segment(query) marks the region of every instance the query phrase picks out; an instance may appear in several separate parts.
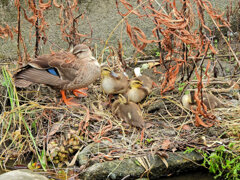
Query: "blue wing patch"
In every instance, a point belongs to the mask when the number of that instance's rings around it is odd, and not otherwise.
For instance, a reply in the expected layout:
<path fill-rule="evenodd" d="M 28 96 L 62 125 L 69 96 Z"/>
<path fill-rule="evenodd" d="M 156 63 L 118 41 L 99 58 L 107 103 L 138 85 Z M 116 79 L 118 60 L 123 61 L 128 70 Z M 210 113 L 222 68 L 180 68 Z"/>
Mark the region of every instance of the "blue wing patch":
<path fill-rule="evenodd" d="M 47 69 L 48 72 L 53 75 L 58 76 L 59 76 L 59 74 L 56 68 L 51 68 Z"/>

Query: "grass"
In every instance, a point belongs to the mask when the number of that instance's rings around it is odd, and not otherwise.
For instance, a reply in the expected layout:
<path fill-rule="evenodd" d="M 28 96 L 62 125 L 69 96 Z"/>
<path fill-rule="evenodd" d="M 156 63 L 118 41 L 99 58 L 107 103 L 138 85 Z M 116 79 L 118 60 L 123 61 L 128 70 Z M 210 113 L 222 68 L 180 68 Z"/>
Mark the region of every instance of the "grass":
<path fill-rule="evenodd" d="M 183 108 L 179 101 L 178 88 L 170 95 L 164 97 L 159 94 L 157 87 L 153 92 L 142 104 L 145 122 L 151 126 L 146 131 L 142 146 L 138 143 L 140 139 L 140 131 L 130 127 L 111 114 L 110 107 L 104 104 L 109 100 L 102 92 L 98 82 L 89 88 L 89 97 L 75 99 L 81 103 L 80 108 L 75 108 L 71 109 L 56 102 L 56 94 L 47 87 L 36 85 L 28 88 L 28 90 L 22 90 L 17 92 L 12 83 L 11 74 L 5 66 L 2 70 L 3 77 L 2 84 L 7 95 L 4 99 L 4 110 L 1 115 L 2 135 L 1 145 L 2 149 L 1 154 L 1 158 L 5 163 L 15 155 L 15 161 L 19 163 L 21 158 L 24 160 L 27 156 L 31 158 L 30 165 L 36 162 L 40 162 L 43 169 L 49 168 L 57 173 L 57 168 L 66 167 L 74 158 L 76 154 L 76 146 L 80 151 L 94 143 L 101 142 L 105 140 L 112 142 L 108 152 L 105 152 L 100 149 L 95 153 L 89 153 L 89 160 L 96 158 L 104 162 L 106 157 L 112 160 L 122 158 L 136 157 L 136 155 L 145 155 L 151 152 L 157 146 L 161 148 L 167 137 L 170 143 L 170 147 L 174 145 L 176 149 L 188 146 L 189 145 L 196 146 L 200 149 L 207 146 L 195 142 L 200 136 L 205 136 L 208 144 L 222 140 L 220 136 L 216 137 L 206 132 L 203 128 L 195 128 L 193 116 L 190 112 Z M 227 128 L 227 135 L 236 137 L 239 132 L 237 127 L 239 124 L 237 116 L 239 109 L 230 107 L 220 111 L 221 117 L 224 121 L 208 129 L 217 132 Z M 151 113 L 147 113 L 147 109 L 151 106 L 160 102 L 163 106 L 160 110 Z M 189 125 L 190 131 L 182 127 Z M 213 151 L 216 146 L 213 146 L 208 148 Z M 230 140 L 223 144 L 227 146 Z M 167 151 L 159 148 L 158 151 Z M 40 87 L 40 91 L 35 91 Z"/>
<path fill-rule="evenodd" d="M 36 151 L 35 151 L 43 169 L 46 170 L 46 164 L 43 160 L 42 156 L 40 156 L 38 150 L 35 139 L 34 138 L 30 129 L 23 116 L 22 111 L 24 106 L 21 107 L 20 104 L 15 86 L 13 84 L 11 74 L 4 65 L 2 69 L 3 78 L 2 85 L 7 88 L 8 98 L 10 102 L 10 111 L 2 114 L 1 117 L 1 123 L 2 121 L 4 127 L 4 119 L 8 119 L 8 125 L 7 127 L 4 135 L 0 142 L 0 146 L 1 146 L 3 142 L 7 137 L 9 130 L 11 126 L 16 127 L 15 136 L 13 136 L 12 143 L 8 146 L 10 147 L 15 143 L 17 138 L 21 137 L 22 129 L 22 121 L 24 125 L 24 128 L 28 130 L 27 131 L 33 144 Z M 1 158 L 3 158 L 4 153 L 2 153 L 0 157 Z M 19 149 L 22 149 L 21 145 L 20 147 L 19 145 Z"/>

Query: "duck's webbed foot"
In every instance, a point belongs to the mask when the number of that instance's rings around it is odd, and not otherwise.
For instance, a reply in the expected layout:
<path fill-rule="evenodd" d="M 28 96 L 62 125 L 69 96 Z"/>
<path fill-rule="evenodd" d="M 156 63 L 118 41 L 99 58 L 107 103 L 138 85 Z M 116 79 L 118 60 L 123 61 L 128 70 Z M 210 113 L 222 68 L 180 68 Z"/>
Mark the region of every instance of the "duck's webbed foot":
<path fill-rule="evenodd" d="M 73 94 L 77 97 L 78 97 L 82 96 L 80 95 L 87 96 L 89 95 L 85 92 L 83 92 L 85 91 L 89 88 L 85 87 L 87 88 L 82 88 L 73 90 Z M 83 91 L 82 91 L 82 90 L 83 90 Z"/>

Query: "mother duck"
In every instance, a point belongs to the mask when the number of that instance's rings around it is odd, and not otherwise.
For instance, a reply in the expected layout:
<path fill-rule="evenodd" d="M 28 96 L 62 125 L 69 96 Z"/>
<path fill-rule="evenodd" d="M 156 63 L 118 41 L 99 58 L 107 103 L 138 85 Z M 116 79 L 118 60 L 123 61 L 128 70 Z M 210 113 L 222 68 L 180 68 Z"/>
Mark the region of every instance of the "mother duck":
<path fill-rule="evenodd" d="M 92 55 L 92 53 L 88 46 L 83 44 L 79 44 L 73 48 L 72 52 L 61 51 L 56 53 L 49 54 L 40 56 L 38 58 L 34 59 L 25 66 L 21 67 L 18 72 L 14 76 L 15 86 L 20 87 L 27 87 L 33 83 L 45 84 L 55 89 L 61 89 L 62 98 L 66 105 L 76 105 L 75 103 L 71 102 L 71 98 L 67 99 L 65 95 L 65 90 L 73 90 L 74 94 L 82 92 L 76 89 L 78 89 L 86 87 L 92 83 L 101 76 L 101 70 L 100 66 L 98 62 Z"/>

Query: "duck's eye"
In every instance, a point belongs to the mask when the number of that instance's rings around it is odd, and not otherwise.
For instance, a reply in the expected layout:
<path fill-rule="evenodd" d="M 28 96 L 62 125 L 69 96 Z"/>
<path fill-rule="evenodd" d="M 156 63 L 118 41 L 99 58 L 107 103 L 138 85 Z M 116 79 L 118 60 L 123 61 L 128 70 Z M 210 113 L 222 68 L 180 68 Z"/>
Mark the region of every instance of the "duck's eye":
<path fill-rule="evenodd" d="M 75 54 L 75 55 L 85 52 L 81 50 L 82 51 L 77 51 Z"/>
<path fill-rule="evenodd" d="M 103 68 L 102 71 L 105 72 L 111 72 L 109 69 L 105 68 Z"/>

